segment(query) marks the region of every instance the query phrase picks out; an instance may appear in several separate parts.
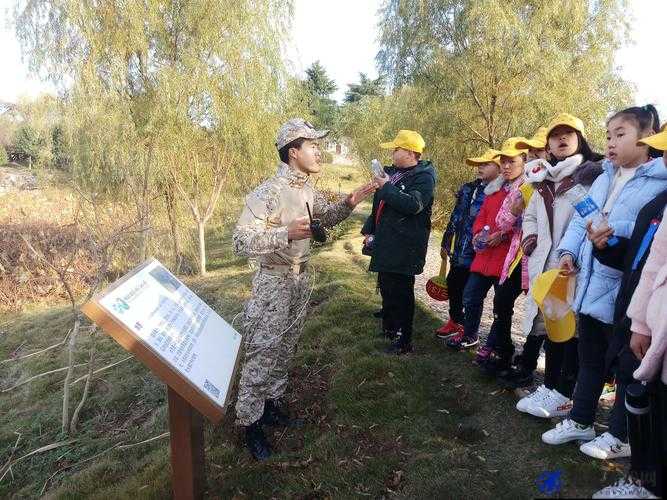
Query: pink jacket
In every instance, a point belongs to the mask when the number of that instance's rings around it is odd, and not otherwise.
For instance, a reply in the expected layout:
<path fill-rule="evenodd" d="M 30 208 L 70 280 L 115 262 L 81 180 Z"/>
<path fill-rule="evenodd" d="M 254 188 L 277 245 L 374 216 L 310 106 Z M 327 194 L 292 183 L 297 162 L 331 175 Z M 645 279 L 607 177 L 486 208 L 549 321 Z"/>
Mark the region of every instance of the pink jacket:
<path fill-rule="evenodd" d="M 651 247 L 650 253 L 645 265 L 639 282 L 627 311 L 627 315 L 632 321 L 631 331 L 651 337 L 651 344 L 639 367 L 634 373 L 634 378 L 643 381 L 653 380 L 662 369 L 662 382 L 667 384 L 667 314 L 663 311 L 667 302 L 667 223 L 665 218 L 658 229 Z"/>
<path fill-rule="evenodd" d="M 522 175 L 512 183 L 510 190 L 501 207 L 496 217 L 496 223 L 498 228 L 502 233 L 511 237 L 510 247 L 505 259 L 499 282 L 501 284 L 509 277 L 510 271 L 510 267 L 517 257 L 521 259 L 520 263 L 522 276 L 522 289 L 528 289 L 528 279 L 527 266 L 523 258 L 521 249 L 522 233 L 522 217 L 513 215 L 510 209 L 515 200 L 522 196 L 520 189 L 526 178 Z"/>

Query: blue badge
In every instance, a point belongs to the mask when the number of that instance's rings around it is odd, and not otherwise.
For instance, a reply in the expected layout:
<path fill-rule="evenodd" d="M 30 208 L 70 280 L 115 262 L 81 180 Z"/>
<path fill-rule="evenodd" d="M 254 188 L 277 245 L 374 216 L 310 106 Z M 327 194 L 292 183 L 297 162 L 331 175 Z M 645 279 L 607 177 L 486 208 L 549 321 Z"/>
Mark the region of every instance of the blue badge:
<path fill-rule="evenodd" d="M 540 474 L 535 482 L 540 493 L 550 495 L 560 493 L 562 485 L 561 477 L 563 473 L 559 470 L 554 471 L 545 471 Z"/>
<path fill-rule="evenodd" d="M 599 210 L 598 206 L 592 198 L 587 197 L 575 205 L 575 209 L 579 214 L 584 219 L 595 212 Z"/>
<path fill-rule="evenodd" d="M 651 246 L 654 237 L 660 224 L 661 220 L 657 219 L 653 219 L 650 224 L 648 229 L 644 236 L 634 260 L 632 266 L 632 271 L 636 271 L 642 259 Z"/>

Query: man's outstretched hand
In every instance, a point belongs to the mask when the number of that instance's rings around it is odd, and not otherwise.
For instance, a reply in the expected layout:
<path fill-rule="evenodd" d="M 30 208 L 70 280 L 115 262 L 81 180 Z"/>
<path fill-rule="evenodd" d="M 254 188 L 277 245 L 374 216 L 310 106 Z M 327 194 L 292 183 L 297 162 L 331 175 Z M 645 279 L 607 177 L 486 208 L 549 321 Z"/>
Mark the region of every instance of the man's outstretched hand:
<path fill-rule="evenodd" d="M 348 195 L 346 199 L 346 202 L 349 207 L 354 208 L 362 201 L 365 199 L 377 189 L 377 185 L 373 182 L 370 182 L 358 188 Z"/>

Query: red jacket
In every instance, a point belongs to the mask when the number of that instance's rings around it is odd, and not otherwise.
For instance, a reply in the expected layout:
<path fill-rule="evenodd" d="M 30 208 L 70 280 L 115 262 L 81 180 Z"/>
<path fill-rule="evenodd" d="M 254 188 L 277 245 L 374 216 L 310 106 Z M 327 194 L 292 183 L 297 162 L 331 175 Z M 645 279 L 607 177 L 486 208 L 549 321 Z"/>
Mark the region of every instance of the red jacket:
<path fill-rule="evenodd" d="M 475 272 L 490 277 L 500 278 L 506 256 L 509 251 L 511 243 L 509 239 L 504 239 L 500 244 L 494 247 L 489 247 L 476 254 L 471 266 L 471 272 Z M 496 217 L 508 193 L 507 185 L 503 184 L 498 191 L 486 196 L 479 213 L 473 225 L 473 236 L 483 230 L 484 226 L 490 226 L 489 234 L 493 234 L 499 230 L 496 223 Z"/>

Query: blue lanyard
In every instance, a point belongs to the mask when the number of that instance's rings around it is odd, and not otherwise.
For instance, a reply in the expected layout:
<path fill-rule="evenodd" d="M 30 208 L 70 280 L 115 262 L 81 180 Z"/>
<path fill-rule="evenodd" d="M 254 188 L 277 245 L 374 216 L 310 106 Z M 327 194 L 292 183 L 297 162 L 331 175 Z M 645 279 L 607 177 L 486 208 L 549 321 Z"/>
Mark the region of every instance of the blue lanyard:
<path fill-rule="evenodd" d="M 632 271 L 636 271 L 642 259 L 650 247 L 661 221 L 658 219 L 653 219 L 650 224 L 643 238 L 639 248 L 632 265 Z"/>

